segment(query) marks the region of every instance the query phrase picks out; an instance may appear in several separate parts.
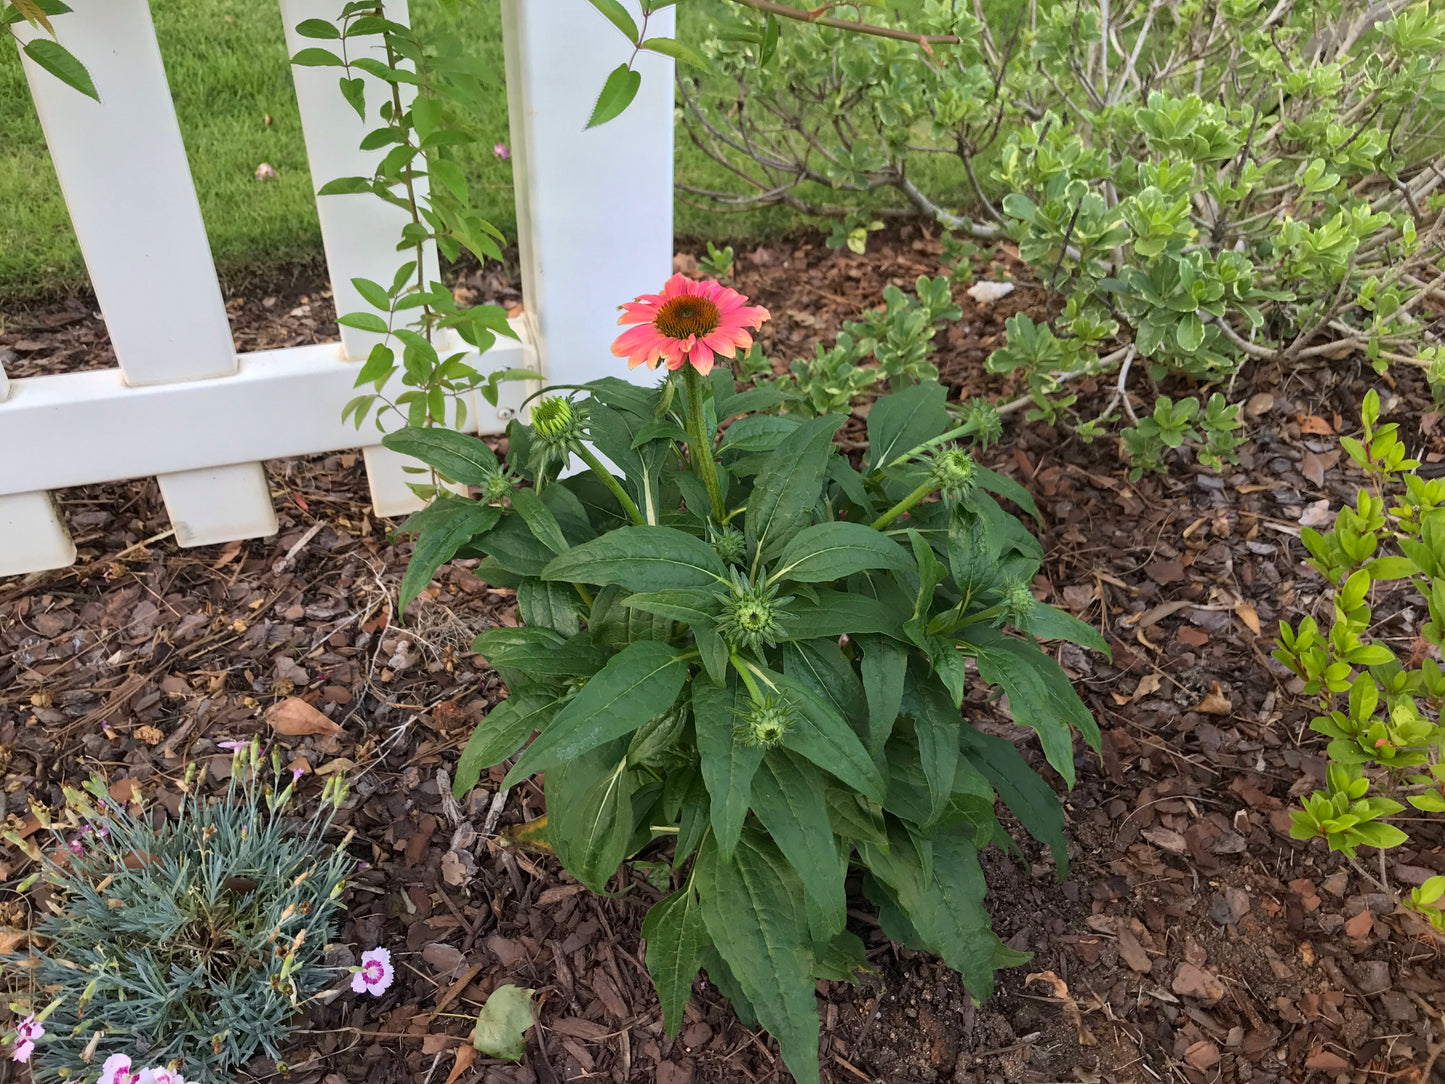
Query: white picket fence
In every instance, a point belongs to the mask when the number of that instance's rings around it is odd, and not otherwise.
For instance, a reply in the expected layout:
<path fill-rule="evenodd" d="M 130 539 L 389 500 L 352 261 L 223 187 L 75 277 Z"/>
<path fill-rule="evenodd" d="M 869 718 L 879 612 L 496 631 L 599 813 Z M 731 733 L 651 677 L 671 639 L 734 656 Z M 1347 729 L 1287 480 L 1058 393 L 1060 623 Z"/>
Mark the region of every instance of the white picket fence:
<path fill-rule="evenodd" d="M 236 355 L 147 0 L 71 0 L 74 12 L 53 20 L 59 39 L 87 66 L 101 97 L 97 105 L 25 60 L 27 78 L 120 368 L 8 380 L 0 365 L 0 576 L 71 565 L 77 555 L 51 493 L 69 486 L 156 476 L 179 544 L 195 546 L 274 534 L 278 523 L 261 460 L 363 447 L 375 514 L 397 516 L 416 508 L 398 457 L 377 443 L 380 436 L 369 422 L 359 433 L 339 416 L 374 336 L 343 328 L 341 342 Z M 480 370 L 529 366 L 558 384 L 625 372 L 609 354 L 619 302 L 660 286 L 670 269 L 672 245 L 672 61 L 657 54 L 641 53 L 642 92 L 622 118 L 589 132 L 583 129 L 604 79 L 633 49 L 583 0 L 502 0 L 508 101 L 525 315 L 514 323 L 521 342 L 503 340 L 474 363 Z M 350 283 L 353 276 L 388 282 L 401 259 L 395 250 L 401 212 L 366 194 L 317 198 L 327 262 L 338 313 L 366 307 Z M 338 93 L 335 68 L 292 68 L 314 189 L 337 176 L 370 175 L 381 153 L 356 149 L 367 129 Z M 469 406 L 469 430 L 501 432 L 527 390 L 513 383 L 495 408 L 478 397 Z M 335 18 L 342 0 L 278 0 L 292 53 L 308 44 L 290 30 L 306 18 Z M 650 34 L 672 34 L 672 10 L 650 18 Z M 406 19 L 405 0 L 388 0 L 388 16 Z M 379 86 L 368 86 L 367 101 L 379 101 Z"/>

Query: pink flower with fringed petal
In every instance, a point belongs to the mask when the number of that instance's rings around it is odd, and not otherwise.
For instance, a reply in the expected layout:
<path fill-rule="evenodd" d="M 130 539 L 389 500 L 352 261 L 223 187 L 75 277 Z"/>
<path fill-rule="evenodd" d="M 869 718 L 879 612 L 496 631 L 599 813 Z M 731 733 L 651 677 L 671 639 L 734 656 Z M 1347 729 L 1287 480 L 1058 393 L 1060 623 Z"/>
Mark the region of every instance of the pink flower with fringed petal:
<path fill-rule="evenodd" d="M 643 364 L 653 368 L 664 361 L 667 369 L 677 371 L 689 362 L 702 376 L 711 372 L 716 356 L 733 357 L 738 350 L 750 350 L 754 339 L 748 329 L 757 329 L 771 316 L 765 307 L 749 305 L 747 297 L 714 281 L 694 281 L 676 273 L 657 294 L 644 294 L 622 306 L 618 324 L 638 324 L 616 338 L 611 350 L 615 356 L 627 358 L 631 369 Z"/>

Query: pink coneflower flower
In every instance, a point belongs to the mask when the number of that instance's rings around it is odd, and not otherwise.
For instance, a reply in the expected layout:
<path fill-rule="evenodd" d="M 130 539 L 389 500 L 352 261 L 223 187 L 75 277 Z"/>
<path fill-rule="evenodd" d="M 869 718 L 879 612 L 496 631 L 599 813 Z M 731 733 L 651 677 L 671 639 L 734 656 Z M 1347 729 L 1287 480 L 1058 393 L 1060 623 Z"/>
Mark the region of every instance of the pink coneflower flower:
<path fill-rule="evenodd" d="M 363 953 L 361 966 L 353 975 L 351 986 L 354 993 L 369 993 L 378 997 L 390 987 L 394 974 L 390 953 L 386 948 L 376 948 Z"/>
<path fill-rule="evenodd" d="M 512 156 L 508 145 L 501 143 L 496 143 L 493 148 L 493 152 L 495 157 L 502 160 L 507 160 Z"/>
<path fill-rule="evenodd" d="M 618 324 L 639 324 L 620 335 L 612 346 L 613 355 L 628 358 L 630 369 L 644 364 L 654 368 L 664 359 L 667 369 L 675 371 L 690 362 L 702 376 L 710 373 L 716 355 L 731 357 L 739 350 L 751 349 L 753 339 L 748 329 L 756 329 L 771 316 L 766 308 L 747 305 L 747 297 L 714 281 L 695 282 L 678 273 L 668 280 L 660 294 L 646 294 L 622 306 Z"/>
<path fill-rule="evenodd" d="M 138 1084 L 140 1075 L 138 1071 L 131 1070 L 131 1057 L 121 1054 L 115 1054 L 107 1058 L 103 1065 L 101 1075 L 97 1084 Z"/>

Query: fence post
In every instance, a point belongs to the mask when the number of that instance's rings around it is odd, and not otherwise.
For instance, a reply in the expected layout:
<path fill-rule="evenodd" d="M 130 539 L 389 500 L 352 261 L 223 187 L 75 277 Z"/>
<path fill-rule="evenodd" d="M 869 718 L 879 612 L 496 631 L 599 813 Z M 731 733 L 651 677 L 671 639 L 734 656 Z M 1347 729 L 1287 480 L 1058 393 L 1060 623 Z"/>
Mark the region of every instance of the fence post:
<path fill-rule="evenodd" d="M 672 59 L 640 50 L 633 64 L 643 77 L 637 98 L 620 117 L 591 130 L 585 127 L 608 73 L 629 59 L 635 49 L 591 6 L 578 0 L 502 0 L 506 73 L 524 302 L 548 383 L 581 383 L 605 375 L 628 376 L 625 362 L 610 355 L 619 305 L 641 293 L 657 291 L 671 272 L 672 248 L 674 87 Z M 673 36 L 675 9 L 667 6 L 647 18 L 647 36 Z M 623 0 L 639 26 L 643 21 L 638 0 Z M 657 375 L 641 368 L 631 374 L 639 382 L 655 382 Z"/>
<path fill-rule="evenodd" d="M 127 385 L 138 386 L 225 377 L 237 371 L 236 355 L 156 37 L 147 0 L 73 0 L 73 13 L 54 18 L 59 38 L 90 72 L 101 101 L 83 96 L 24 58 L 27 80 L 97 299 Z M 264 471 L 258 462 L 228 467 L 224 474 L 187 472 L 157 477 L 179 544 L 189 546 L 275 533 L 277 524 Z M 16 28 L 21 43 L 41 33 L 22 22 Z"/>

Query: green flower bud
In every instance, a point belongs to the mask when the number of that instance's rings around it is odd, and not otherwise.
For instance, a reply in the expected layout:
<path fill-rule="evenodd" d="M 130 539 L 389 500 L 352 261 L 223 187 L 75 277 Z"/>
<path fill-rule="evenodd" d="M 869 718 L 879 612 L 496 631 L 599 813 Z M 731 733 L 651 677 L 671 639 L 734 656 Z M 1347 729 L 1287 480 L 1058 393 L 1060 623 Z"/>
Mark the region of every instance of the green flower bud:
<path fill-rule="evenodd" d="M 1002 604 L 1002 611 L 1006 621 L 1017 627 L 1022 625 L 1033 614 L 1037 603 L 1029 585 L 1022 581 L 1015 581 L 1004 588 Z"/>
<path fill-rule="evenodd" d="M 935 486 L 949 499 L 957 500 L 974 486 L 976 471 L 973 459 L 966 453 L 958 449 L 951 449 L 940 453 L 934 459 L 931 474 L 931 478 Z"/>
<path fill-rule="evenodd" d="M 726 526 L 720 529 L 712 529 L 710 540 L 715 551 L 724 562 L 730 565 L 739 565 L 744 561 L 746 554 L 746 542 L 744 534 L 734 526 Z"/>
<path fill-rule="evenodd" d="M 577 421 L 572 403 L 563 397 L 550 396 L 544 398 L 533 407 L 531 417 L 532 425 L 539 439 L 551 444 L 564 442 L 574 435 Z"/>
<path fill-rule="evenodd" d="M 752 701 L 742 724 L 735 729 L 735 737 L 745 744 L 769 748 L 780 744 L 795 720 L 792 709 L 778 698 L 766 694 L 762 699 Z"/>
<path fill-rule="evenodd" d="M 518 476 L 508 471 L 500 470 L 486 474 L 480 486 L 480 496 L 483 501 L 499 501 L 509 497 L 517 486 L 519 480 Z"/>
<path fill-rule="evenodd" d="M 777 597 L 778 587 L 752 584 L 738 570 L 734 569 L 729 591 L 718 595 L 723 605 L 717 629 L 731 647 L 754 649 L 760 645 L 776 643 L 785 633 L 780 621 L 790 616 L 783 609 L 793 596 Z"/>
<path fill-rule="evenodd" d="M 999 439 L 1002 432 L 1002 418 L 998 410 L 988 401 L 980 399 L 971 399 L 964 405 L 963 414 L 964 423 L 973 427 L 973 433 L 981 447 L 987 447 Z"/>

